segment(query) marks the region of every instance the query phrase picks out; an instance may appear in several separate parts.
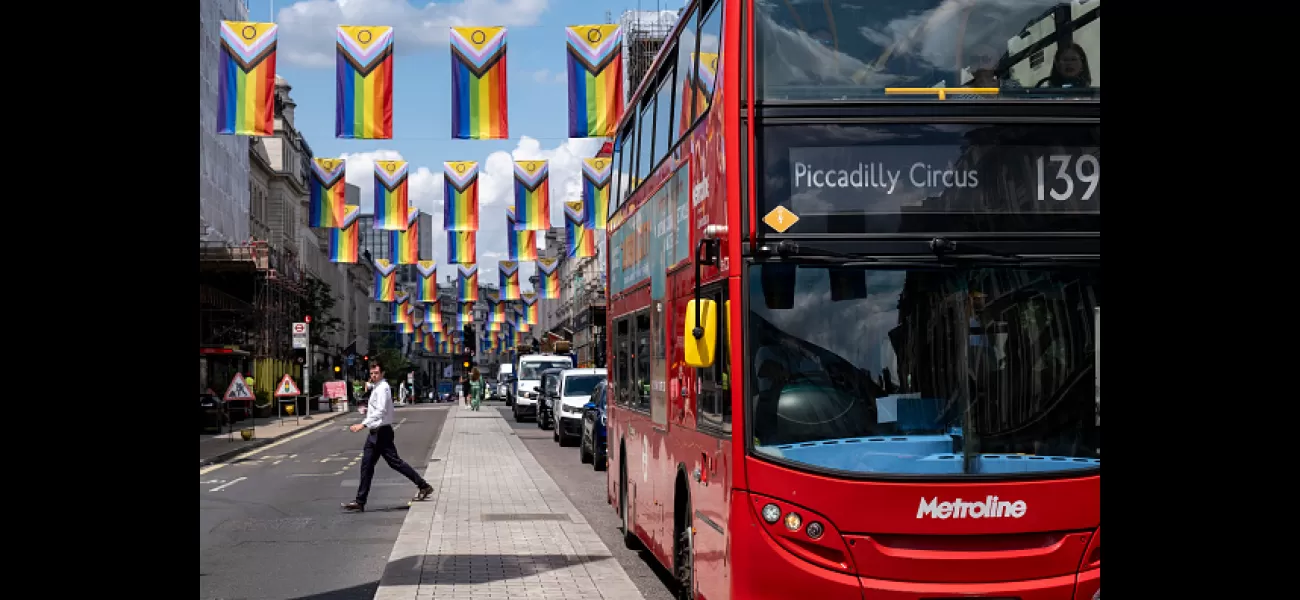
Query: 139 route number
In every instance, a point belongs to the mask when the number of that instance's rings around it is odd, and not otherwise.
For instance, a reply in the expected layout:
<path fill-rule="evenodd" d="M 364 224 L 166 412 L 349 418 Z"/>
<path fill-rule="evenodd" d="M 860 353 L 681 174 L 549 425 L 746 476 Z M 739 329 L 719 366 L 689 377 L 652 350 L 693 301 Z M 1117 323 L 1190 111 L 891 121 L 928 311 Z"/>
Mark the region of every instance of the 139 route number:
<path fill-rule="evenodd" d="M 1036 200 L 1045 201 L 1049 195 L 1055 201 L 1067 201 L 1075 198 L 1076 187 L 1085 188 L 1078 200 L 1085 201 L 1090 200 L 1096 192 L 1100 179 L 1100 164 L 1098 158 L 1088 153 L 1077 156 L 1067 155 L 1051 155 L 1037 158 L 1036 165 L 1037 184 L 1036 193 Z M 1064 190 L 1058 192 L 1059 182 L 1063 182 Z M 1051 177 L 1050 185 L 1045 181 Z"/>

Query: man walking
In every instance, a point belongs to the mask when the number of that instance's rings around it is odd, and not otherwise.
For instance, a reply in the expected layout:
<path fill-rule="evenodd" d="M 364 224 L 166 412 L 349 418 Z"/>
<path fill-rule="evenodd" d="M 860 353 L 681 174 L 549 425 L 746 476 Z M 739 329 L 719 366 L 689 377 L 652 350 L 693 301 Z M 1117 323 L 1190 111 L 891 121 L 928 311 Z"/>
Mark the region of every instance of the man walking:
<path fill-rule="evenodd" d="M 349 427 L 353 433 L 368 427 L 369 432 L 364 448 L 360 471 L 360 480 L 355 501 L 343 504 L 341 508 L 352 511 L 364 511 L 376 465 L 381 456 L 391 468 L 408 478 L 419 488 L 415 500 L 425 500 L 434 490 L 412 467 L 401 459 L 397 452 L 392 424 L 393 402 L 391 387 L 384 379 L 382 365 L 376 361 L 370 361 L 370 380 L 373 386 L 369 396 L 365 419 L 362 423 Z"/>

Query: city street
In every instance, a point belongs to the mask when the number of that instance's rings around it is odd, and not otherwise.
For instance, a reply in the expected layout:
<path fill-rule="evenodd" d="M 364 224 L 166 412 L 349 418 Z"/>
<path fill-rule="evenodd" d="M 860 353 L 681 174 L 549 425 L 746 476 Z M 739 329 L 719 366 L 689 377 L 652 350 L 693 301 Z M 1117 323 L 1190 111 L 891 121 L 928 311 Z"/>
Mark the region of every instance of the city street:
<path fill-rule="evenodd" d="M 672 574 L 658 565 L 657 561 L 646 551 L 627 550 L 622 543 L 621 520 L 606 499 L 606 471 L 595 471 L 591 465 L 581 463 L 577 446 L 561 447 L 552 438 L 552 430 L 540 430 L 534 422 L 516 423 L 509 408 L 501 402 L 485 403 L 484 408 L 491 406 L 499 410 L 527 448 L 596 532 L 646 600 L 672 600 Z"/>
<path fill-rule="evenodd" d="M 366 513 L 344 514 L 339 504 L 354 499 L 365 432 L 350 433 L 345 428 L 361 421 L 357 413 L 337 419 L 320 428 L 289 437 L 231 461 L 200 469 L 200 599 L 317 600 L 372 600 L 416 488 L 381 461 L 377 466 Z M 398 449 L 402 457 L 423 475 L 434 444 L 448 412 L 448 406 L 424 404 L 397 408 L 394 421 Z"/>

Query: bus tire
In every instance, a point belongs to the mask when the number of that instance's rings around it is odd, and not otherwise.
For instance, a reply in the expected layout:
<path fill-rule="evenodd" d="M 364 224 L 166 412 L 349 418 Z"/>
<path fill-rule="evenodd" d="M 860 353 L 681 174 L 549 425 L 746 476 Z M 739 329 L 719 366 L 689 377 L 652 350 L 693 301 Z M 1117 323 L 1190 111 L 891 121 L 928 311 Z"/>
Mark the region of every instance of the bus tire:
<path fill-rule="evenodd" d="M 677 584 L 677 592 L 675 598 L 679 600 L 694 600 L 693 573 L 693 547 L 691 502 L 688 495 L 685 501 L 683 522 L 676 534 L 676 541 L 674 551 L 674 578 Z"/>
<path fill-rule="evenodd" d="M 620 482 L 619 486 L 620 504 L 620 513 L 622 521 L 623 536 L 623 543 L 626 549 L 635 550 L 639 549 L 640 545 L 639 541 L 631 528 L 629 513 L 629 506 L 627 490 L 628 481 L 627 477 L 625 460 L 620 460 Z M 620 450 L 620 458 L 624 459 L 625 453 Z"/>

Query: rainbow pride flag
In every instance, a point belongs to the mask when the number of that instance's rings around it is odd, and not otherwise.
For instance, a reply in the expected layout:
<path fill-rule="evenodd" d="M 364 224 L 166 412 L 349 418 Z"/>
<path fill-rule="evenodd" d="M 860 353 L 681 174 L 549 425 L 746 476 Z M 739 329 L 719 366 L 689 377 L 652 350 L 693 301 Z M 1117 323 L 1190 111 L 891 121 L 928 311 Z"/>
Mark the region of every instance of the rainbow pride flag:
<path fill-rule="evenodd" d="M 451 27 L 452 117 L 452 137 L 456 139 L 505 139 L 509 138 L 506 63 L 506 27 Z"/>
<path fill-rule="evenodd" d="M 344 210 L 344 216 L 339 227 L 330 229 L 330 261 L 337 263 L 354 263 L 358 262 L 359 244 L 359 205 L 345 205 Z"/>
<path fill-rule="evenodd" d="M 522 294 L 525 309 L 524 314 L 525 322 L 520 324 L 520 329 L 526 331 L 522 325 L 537 325 L 539 318 L 539 307 L 537 303 L 538 298 L 538 294 L 534 292 L 525 292 Z"/>
<path fill-rule="evenodd" d="M 478 274 L 478 269 L 476 264 L 458 264 L 458 272 L 459 296 L 461 302 L 473 302 L 477 301 L 479 297 Z"/>
<path fill-rule="evenodd" d="M 426 334 L 421 341 L 421 346 L 425 353 L 432 354 L 436 352 L 435 343 L 435 337 L 431 334 Z"/>
<path fill-rule="evenodd" d="M 311 164 L 311 172 L 309 184 L 309 194 L 308 226 L 315 228 L 337 228 L 343 217 L 346 187 L 345 180 L 345 162 L 341 159 L 314 158 Z"/>
<path fill-rule="evenodd" d="M 437 271 L 436 262 L 432 260 L 421 260 L 416 263 L 416 269 L 419 276 L 416 287 L 416 294 L 417 301 L 429 303 L 436 302 L 438 298 L 437 281 Z"/>
<path fill-rule="evenodd" d="M 222 21 L 220 31 L 221 49 L 218 70 L 218 99 L 217 128 L 219 134 L 258 136 L 274 136 L 274 103 L 278 26 L 273 23 Z"/>
<path fill-rule="evenodd" d="M 507 227 L 506 233 L 508 245 L 507 256 L 508 260 L 523 261 L 532 261 L 538 258 L 536 240 L 537 232 L 533 230 L 518 230 L 513 207 L 506 207 Z"/>
<path fill-rule="evenodd" d="M 598 157 L 594 158 L 584 159 L 583 168 L 583 181 L 582 194 L 584 205 L 585 227 L 592 230 L 603 230 L 607 228 L 611 174 L 611 162 L 609 158 Z"/>
<path fill-rule="evenodd" d="M 426 324 L 431 332 L 439 334 L 443 333 L 441 309 L 440 301 L 436 301 L 425 304 Z"/>
<path fill-rule="evenodd" d="M 477 231 L 479 227 L 478 189 L 477 183 L 479 170 L 477 162 L 470 161 L 466 162 L 444 162 L 444 229 L 448 231 Z"/>
<path fill-rule="evenodd" d="M 499 275 L 502 298 L 506 300 L 517 300 L 521 299 L 520 293 L 521 293 L 519 277 L 519 263 L 515 261 L 499 261 Z"/>
<path fill-rule="evenodd" d="M 617 25 L 579 25 L 566 28 L 569 113 L 569 138 L 608 137 L 613 135 L 624 109 L 622 54 L 622 29 Z"/>
<path fill-rule="evenodd" d="M 452 264 L 471 264 L 476 263 L 476 240 L 477 232 L 471 231 L 447 231 L 448 255 L 447 263 Z"/>
<path fill-rule="evenodd" d="M 397 264 L 408 265 L 419 263 L 419 238 L 420 234 L 418 224 L 419 210 L 413 207 L 408 207 L 407 216 L 406 230 L 389 231 L 390 254 Z"/>
<path fill-rule="evenodd" d="M 547 160 L 534 160 L 532 161 L 516 161 L 514 171 L 515 204 L 514 209 L 516 220 L 515 230 L 534 231 L 550 229 L 549 188 L 549 169 Z"/>
<path fill-rule="evenodd" d="M 473 325 L 474 321 L 473 309 L 474 307 L 474 302 L 462 302 L 459 306 L 459 310 L 457 316 L 457 328 L 463 331 L 466 325 Z"/>
<path fill-rule="evenodd" d="M 386 26 L 353 26 L 343 25 L 337 27 L 336 92 L 336 137 L 346 139 L 391 139 L 393 134 L 393 28 Z"/>
<path fill-rule="evenodd" d="M 507 323 L 506 316 L 506 305 L 504 301 L 499 300 L 491 306 L 491 322 L 499 325 Z"/>
<path fill-rule="evenodd" d="M 375 194 L 374 199 L 374 229 L 387 230 L 404 230 L 407 226 L 409 213 L 408 196 L 408 165 L 406 161 L 396 160 L 392 161 L 374 161 Z"/>
<path fill-rule="evenodd" d="M 554 258 L 541 258 L 536 261 L 536 265 L 537 273 L 540 278 L 540 288 L 537 290 L 539 299 L 560 299 L 560 288 L 558 264 L 558 259 Z"/>
<path fill-rule="evenodd" d="M 397 265 L 393 264 L 387 259 L 382 258 L 374 260 L 375 271 L 374 300 L 380 302 L 394 302 L 396 297 L 396 273 Z"/>
<path fill-rule="evenodd" d="M 567 256 L 573 258 L 587 258 L 596 256 L 595 240 L 593 231 L 585 227 L 582 201 L 564 202 L 565 214 L 565 223 Z"/>

